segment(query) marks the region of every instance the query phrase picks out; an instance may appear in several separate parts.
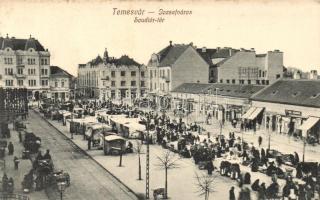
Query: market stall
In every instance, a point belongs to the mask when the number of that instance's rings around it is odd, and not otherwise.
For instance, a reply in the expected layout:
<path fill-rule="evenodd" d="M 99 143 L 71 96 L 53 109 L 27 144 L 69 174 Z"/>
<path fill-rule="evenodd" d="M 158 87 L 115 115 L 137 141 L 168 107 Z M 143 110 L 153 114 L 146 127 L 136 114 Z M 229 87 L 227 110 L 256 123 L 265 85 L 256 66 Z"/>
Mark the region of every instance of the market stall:
<path fill-rule="evenodd" d="M 105 133 L 109 132 L 112 130 L 111 127 L 105 124 L 99 123 L 90 123 L 86 125 L 86 130 L 85 134 L 87 139 L 90 138 L 92 141 L 93 145 L 92 145 L 93 147 L 102 148 L 103 146 L 103 138 L 106 134 Z"/>
<path fill-rule="evenodd" d="M 125 138 L 122 137 L 117 135 L 108 135 L 104 137 L 104 143 L 103 147 L 104 153 L 105 155 L 112 154 L 118 154 L 121 152 L 119 151 L 124 151 L 126 147 L 126 142 Z"/>

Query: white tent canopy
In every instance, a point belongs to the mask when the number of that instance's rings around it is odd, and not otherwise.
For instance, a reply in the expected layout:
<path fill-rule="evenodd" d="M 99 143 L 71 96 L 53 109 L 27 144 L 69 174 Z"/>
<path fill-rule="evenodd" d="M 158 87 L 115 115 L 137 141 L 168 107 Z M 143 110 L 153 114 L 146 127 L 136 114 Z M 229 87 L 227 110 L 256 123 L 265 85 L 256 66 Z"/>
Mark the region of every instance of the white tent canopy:
<path fill-rule="evenodd" d="M 248 117 L 249 120 L 253 120 L 262 112 L 263 108 L 258 107 L 256 108 L 255 109 L 252 114 Z"/>
<path fill-rule="evenodd" d="M 307 131 L 313 127 L 320 119 L 320 118 L 314 117 L 309 117 L 298 129 L 302 130 L 303 131 Z"/>
<path fill-rule="evenodd" d="M 248 111 L 247 109 L 247 111 L 243 116 L 242 114 L 242 119 L 248 119 L 249 116 L 255 111 L 256 107 L 250 107 Z"/>

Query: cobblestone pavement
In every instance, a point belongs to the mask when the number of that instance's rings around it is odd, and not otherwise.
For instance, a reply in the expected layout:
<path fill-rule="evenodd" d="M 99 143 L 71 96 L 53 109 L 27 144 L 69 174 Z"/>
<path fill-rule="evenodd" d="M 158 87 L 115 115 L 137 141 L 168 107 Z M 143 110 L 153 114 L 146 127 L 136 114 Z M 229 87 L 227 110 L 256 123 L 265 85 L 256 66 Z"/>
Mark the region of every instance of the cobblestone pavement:
<path fill-rule="evenodd" d="M 134 200 L 138 198 L 126 187 L 117 180 L 94 161 L 87 156 L 82 150 L 77 147 L 53 127 L 51 126 L 33 111 L 30 110 L 28 129 L 32 130 L 37 136 L 41 137 L 42 141 L 42 152 L 49 148 L 52 157 L 55 169 L 61 169 L 70 174 L 71 186 L 66 188 L 63 199 L 68 200 L 88 200 L 92 199 L 97 200 L 103 199 L 114 200 Z M 49 199 L 60 199 L 60 194 L 56 191 L 52 191 L 48 193 Z"/>

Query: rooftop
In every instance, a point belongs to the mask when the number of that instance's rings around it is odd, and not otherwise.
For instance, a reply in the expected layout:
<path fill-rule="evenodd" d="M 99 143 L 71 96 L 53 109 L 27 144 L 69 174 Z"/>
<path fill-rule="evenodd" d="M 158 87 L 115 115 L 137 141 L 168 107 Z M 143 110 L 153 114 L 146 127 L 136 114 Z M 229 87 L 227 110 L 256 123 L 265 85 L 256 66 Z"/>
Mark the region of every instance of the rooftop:
<path fill-rule="evenodd" d="M 71 78 L 74 76 L 72 75 L 66 71 L 61 68 L 57 66 L 50 66 L 50 74 L 53 76 L 66 76 Z"/>
<path fill-rule="evenodd" d="M 206 94 L 210 93 L 214 95 L 215 95 L 217 90 L 217 95 L 222 96 L 226 96 L 244 98 L 248 98 L 250 97 L 257 92 L 263 89 L 264 87 L 265 86 L 247 85 L 240 85 L 228 84 L 214 83 L 210 84 L 190 83 L 184 83 L 179 86 L 175 88 L 172 92 L 180 93 L 201 94 Z"/>
<path fill-rule="evenodd" d="M 170 45 L 166 47 L 159 52 L 157 54 L 159 58 L 159 67 L 168 66 L 173 65 L 176 61 L 182 54 L 190 45 L 180 44 L 172 44 L 170 40 Z"/>
<path fill-rule="evenodd" d="M 8 47 L 9 47 L 13 50 L 20 50 L 25 51 L 31 48 L 35 49 L 37 51 L 45 51 L 44 47 L 42 45 L 39 41 L 34 38 L 30 36 L 30 38 L 28 39 L 18 39 L 14 37 L 9 38 L 7 34 L 7 37 L 3 38 L 4 37 L 0 37 L 0 49 L 3 50 Z"/>
<path fill-rule="evenodd" d="M 302 80 L 282 79 L 267 87 L 251 97 L 252 100 L 259 101 L 288 104 L 295 105 L 303 106 L 314 107 L 320 108 L 320 80 Z"/>

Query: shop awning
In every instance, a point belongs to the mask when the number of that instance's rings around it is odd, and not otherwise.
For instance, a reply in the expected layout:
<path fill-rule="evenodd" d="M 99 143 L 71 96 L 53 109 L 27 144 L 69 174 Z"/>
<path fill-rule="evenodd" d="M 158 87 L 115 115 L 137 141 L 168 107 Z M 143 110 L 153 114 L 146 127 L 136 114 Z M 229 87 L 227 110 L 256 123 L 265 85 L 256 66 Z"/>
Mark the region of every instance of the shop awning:
<path fill-rule="evenodd" d="M 242 119 L 246 119 L 255 111 L 256 107 L 250 107 L 248 111 L 243 115 L 242 114 Z"/>
<path fill-rule="evenodd" d="M 314 117 L 309 117 L 298 129 L 302 130 L 303 131 L 307 131 L 313 127 L 320 119 L 320 118 Z"/>
<path fill-rule="evenodd" d="M 253 120 L 262 112 L 264 108 L 257 107 L 254 111 L 248 118 L 249 120 Z"/>

